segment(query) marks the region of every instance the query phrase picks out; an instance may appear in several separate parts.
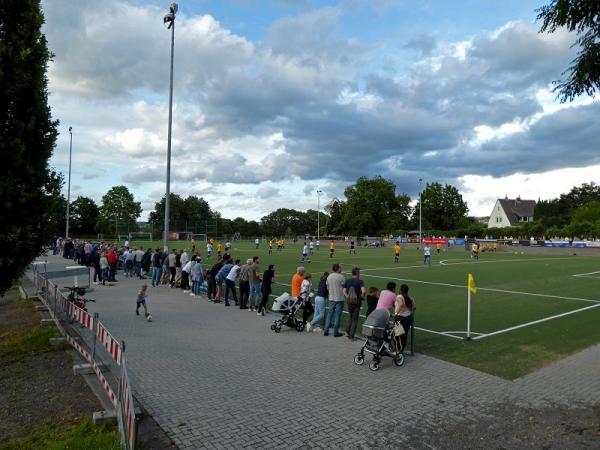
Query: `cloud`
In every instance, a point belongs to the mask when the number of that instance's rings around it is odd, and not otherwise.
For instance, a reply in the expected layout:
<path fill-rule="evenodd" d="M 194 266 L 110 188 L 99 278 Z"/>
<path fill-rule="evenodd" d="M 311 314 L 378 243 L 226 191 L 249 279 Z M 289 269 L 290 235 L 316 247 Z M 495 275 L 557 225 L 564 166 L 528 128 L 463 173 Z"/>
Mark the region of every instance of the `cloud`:
<path fill-rule="evenodd" d="M 542 96 L 574 56 L 569 33 L 539 34 L 534 26 L 514 21 L 493 30 L 451 42 L 435 39 L 426 30 L 396 48 L 384 67 L 379 60 L 382 43 L 356 37 L 341 25 L 348 11 L 363 11 L 367 2 L 344 2 L 338 6 L 305 11 L 306 7 L 289 7 L 299 14 L 278 18 L 268 25 L 260 40 L 237 35 L 209 14 L 177 16 L 172 156 L 172 183 L 190 192 L 208 193 L 214 202 L 233 212 L 236 204 L 256 217 L 276 205 L 314 208 L 314 192 L 318 185 L 329 198 L 342 195 L 344 188 L 360 176 L 382 175 L 393 179 L 399 191 L 416 195 L 419 177 L 459 184 L 465 175 L 508 176 L 517 172 L 533 173 L 566 167 L 581 167 L 599 162 L 595 131 L 599 128 L 598 101 L 558 109 Z M 135 2 L 81 0 L 76 7 L 63 0 L 44 1 L 45 29 L 51 49 L 56 55 L 49 72 L 52 109 L 65 123 L 73 123 L 76 131 L 76 162 L 95 168 L 82 170 L 82 178 L 98 186 L 123 180 L 145 199 L 164 191 L 158 183 L 164 183 L 167 142 L 169 35 L 161 23 L 163 9 Z M 55 159 L 65 164 L 65 136 L 60 137 Z M 243 191 L 243 203 L 232 201 L 226 197 Z M 385 14 L 387 1 L 377 3 Z"/>
<path fill-rule="evenodd" d="M 404 48 L 418 50 L 423 56 L 427 56 L 431 54 L 433 50 L 436 46 L 436 42 L 435 38 L 429 35 L 423 34 L 412 39 L 407 42 L 404 46 Z"/>

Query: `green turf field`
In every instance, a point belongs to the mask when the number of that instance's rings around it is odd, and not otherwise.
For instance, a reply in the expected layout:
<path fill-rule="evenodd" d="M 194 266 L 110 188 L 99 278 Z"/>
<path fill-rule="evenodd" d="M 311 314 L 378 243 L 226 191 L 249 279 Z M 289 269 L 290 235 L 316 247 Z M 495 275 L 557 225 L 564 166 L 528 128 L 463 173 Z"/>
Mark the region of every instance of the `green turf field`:
<path fill-rule="evenodd" d="M 330 260 L 327 248 L 322 246 L 309 263 L 300 264 L 301 245 L 286 244 L 284 251 L 268 255 L 266 242 L 256 251 L 252 242 L 235 241 L 233 256 L 242 260 L 255 255 L 261 256 L 261 271 L 270 263 L 275 264 L 276 278 L 275 294 L 290 290 L 288 285 L 297 265 L 303 265 L 312 273 L 314 287 L 324 270 L 330 270 L 332 262 L 339 262 L 347 273 L 354 267 L 360 267 L 366 287 L 375 286 L 382 289 L 389 280 L 407 284 L 417 303 L 415 318 L 415 351 L 510 379 L 526 374 L 600 341 L 600 256 L 542 255 L 503 253 L 483 253 L 478 261 L 471 260 L 468 253 L 458 249 L 432 255 L 432 267 L 422 266 L 422 252 L 416 249 L 402 249 L 399 265 L 395 263 L 392 248 L 357 248 L 357 255 L 350 255 L 346 246 L 338 244 L 334 258 Z M 473 273 L 479 290 L 472 298 L 471 328 L 473 340 L 465 341 L 467 305 L 467 273 Z M 198 243 L 205 262 L 205 243 Z M 177 242 L 174 247 L 190 246 L 185 242 Z"/>

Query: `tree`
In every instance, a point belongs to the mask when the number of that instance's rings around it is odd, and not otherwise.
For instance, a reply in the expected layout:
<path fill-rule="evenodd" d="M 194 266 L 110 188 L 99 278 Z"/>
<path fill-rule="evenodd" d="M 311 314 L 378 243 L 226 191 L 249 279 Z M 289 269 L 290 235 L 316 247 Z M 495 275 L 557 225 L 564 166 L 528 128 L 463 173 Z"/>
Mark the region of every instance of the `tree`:
<path fill-rule="evenodd" d="M 339 226 L 339 231 L 360 235 L 377 235 L 386 234 L 398 227 L 399 224 L 406 223 L 409 217 L 406 207 L 410 199 L 405 195 L 397 197 L 395 192 L 396 187 L 393 182 L 380 176 L 369 179 L 365 177 L 358 178 L 355 184 L 346 188 L 344 194 L 347 199 Z"/>
<path fill-rule="evenodd" d="M 211 210 L 210 206 L 202 197 L 190 196 L 184 199 L 176 194 L 170 193 L 170 228 L 174 231 L 183 231 L 194 230 L 196 224 L 208 220 L 217 219 L 217 213 Z M 165 197 L 155 204 L 155 209 L 149 214 L 149 220 L 156 229 L 163 229 L 164 225 Z M 204 229 L 199 229 L 200 233 Z"/>
<path fill-rule="evenodd" d="M 98 230 L 107 234 L 114 230 L 115 234 L 119 234 L 119 230 L 126 230 L 131 231 L 135 230 L 135 220 L 140 217 L 142 210 L 140 202 L 135 202 L 134 198 L 126 186 L 114 186 L 102 198 L 102 204 L 99 210 L 97 226 Z"/>
<path fill-rule="evenodd" d="M 571 32 L 575 31 L 578 36 L 573 46 L 580 46 L 576 57 L 563 75 L 567 74 L 567 79 L 563 81 L 559 80 L 555 82 L 555 92 L 557 91 L 561 102 L 570 101 L 584 93 L 594 98 L 595 91 L 600 88 L 600 2 L 596 0 L 553 0 L 551 3 L 538 9 L 537 19 L 542 21 L 540 32 L 554 33 L 557 29 L 564 27 Z"/>
<path fill-rule="evenodd" d="M 46 76 L 47 64 L 51 57 L 41 30 L 43 19 L 39 0 L 3 0 L 0 4 L 0 92 L 0 154 L 3 169 L 0 178 L 0 204 L 2 208 L 2 218 L 0 222 L 0 238 L 3 248 L 0 258 L 0 294 L 4 293 L 23 273 L 25 268 L 43 249 L 50 241 L 55 224 L 49 220 L 51 211 L 51 186 L 54 182 L 48 169 L 48 161 L 52 154 L 56 141 L 58 121 L 53 121 L 47 99 L 47 81 Z"/>
<path fill-rule="evenodd" d="M 450 185 L 442 186 L 439 182 L 427 183 L 427 184 L 421 195 L 423 228 L 430 228 L 436 230 L 452 230 L 456 228 L 462 218 L 466 217 L 468 210 L 467 204 L 463 201 L 462 196 L 456 188 Z M 417 215 L 420 207 L 418 203 L 414 210 Z"/>
<path fill-rule="evenodd" d="M 331 234 L 338 233 L 342 219 L 344 215 L 344 210 L 347 204 L 340 199 L 334 198 L 330 203 L 326 205 L 324 209 L 329 215 L 329 219 L 325 223 L 325 233 L 321 234 Z"/>
<path fill-rule="evenodd" d="M 72 233 L 81 236 L 91 236 L 94 234 L 99 214 L 99 208 L 92 198 L 79 196 L 71 204 L 70 212 L 71 216 L 70 221 Z"/>

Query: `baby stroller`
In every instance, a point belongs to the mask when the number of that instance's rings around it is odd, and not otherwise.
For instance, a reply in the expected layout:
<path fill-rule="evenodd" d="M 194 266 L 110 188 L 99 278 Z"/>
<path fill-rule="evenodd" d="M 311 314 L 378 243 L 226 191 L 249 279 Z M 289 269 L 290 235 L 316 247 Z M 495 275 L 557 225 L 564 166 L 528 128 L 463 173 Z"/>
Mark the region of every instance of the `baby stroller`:
<path fill-rule="evenodd" d="M 298 320 L 295 316 L 298 310 L 304 306 L 305 300 L 303 295 L 295 298 L 286 293 L 284 293 L 274 301 L 272 310 L 284 314 L 280 319 L 274 321 L 270 329 L 279 334 L 283 325 L 291 328 L 295 328 L 298 332 L 304 331 L 305 325 L 302 320 Z"/>
<path fill-rule="evenodd" d="M 359 352 L 354 358 L 355 364 L 360 365 L 364 364 L 365 352 L 372 354 L 373 358 L 368 367 L 373 371 L 378 370 L 382 357 L 387 356 L 392 358 L 395 365 L 401 367 L 404 363 L 404 357 L 399 336 L 394 336 L 394 323 L 389 321 L 390 317 L 389 311 L 382 309 L 377 309 L 368 316 L 363 325 L 362 332 L 367 339 L 365 343 Z"/>

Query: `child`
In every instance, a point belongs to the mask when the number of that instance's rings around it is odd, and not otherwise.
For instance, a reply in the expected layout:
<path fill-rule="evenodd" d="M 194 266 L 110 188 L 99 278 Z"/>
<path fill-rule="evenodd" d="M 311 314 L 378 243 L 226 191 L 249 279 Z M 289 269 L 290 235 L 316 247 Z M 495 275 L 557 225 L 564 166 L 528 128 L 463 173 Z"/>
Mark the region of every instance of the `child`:
<path fill-rule="evenodd" d="M 395 259 L 395 263 L 398 263 L 401 249 L 399 242 L 400 241 L 397 241 L 394 247 Z"/>
<path fill-rule="evenodd" d="M 371 312 L 375 310 L 378 302 L 378 289 L 375 287 L 370 287 L 369 290 L 369 294 L 368 294 L 366 299 L 368 308 L 366 313 L 366 317 L 368 317 Z"/>
<path fill-rule="evenodd" d="M 103 252 L 100 259 L 100 265 L 102 281 L 102 285 L 106 285 L 105 284 L 108 279 L 109 274 L 108 270 L 108 260 L 105 252 Z"/>
<path fill-rule="evenodd" d="M 142 304 L 145 312 L 145 315 L 146 319 L 149 315 L 146 303 L 146 296 L 147 284 L 143 284 L 140 290 L 137 295 L 136 306 L 136 315 L 139 315 L 139 308 Z"/>
<path fill-rule="evenodd" d="M 303 261 L 307 260 L 308 252 L 308 250 L 306 242 L 304 242 L 303 247 L 302 253 L 302 257 L 301 261 Z"/>

